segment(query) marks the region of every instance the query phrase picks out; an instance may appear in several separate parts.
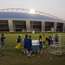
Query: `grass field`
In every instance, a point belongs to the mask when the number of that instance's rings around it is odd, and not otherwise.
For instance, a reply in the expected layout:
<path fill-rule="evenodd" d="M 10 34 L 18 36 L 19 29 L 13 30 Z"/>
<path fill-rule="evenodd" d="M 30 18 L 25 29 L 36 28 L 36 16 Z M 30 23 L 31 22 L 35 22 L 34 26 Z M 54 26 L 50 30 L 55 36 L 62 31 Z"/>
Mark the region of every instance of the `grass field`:
<path fill-rule="evenodd" d="M 21 35 L 22 39 L 23 39 L 26 33 L 5 33 L 6 38 L 5 43 L 5 48 L 4 49 L 0 49 L 0 65 L 65 65 L 65 55 L 60 56 L 56 56 L 51 54 L 49 54 L 47 49 L 44 49 L 44 51 L 42 55 L 37 54 L 37 55 L 30 57 L 25 56 L 22 52 L 21 49 L 19 50 L 13 48 L 16 46 L 16 39 L 18 34 Z M 44 40 L 46 40 L 44 39 L 50 35 L 54 35 L 51 33 L 39 33 L 33 34 L 29 33 L 27 34 L 32 36 L 32 39 L 38 39 L 39 35 L 42 35 L 43 39 Z M 65 36 L 64 38 L 65 33 L 55 33 L 53 34 L 57 34 L 61 35 L 61 36 L 62 43 L 60 44 L 64 44 L 65 42 Z"/>

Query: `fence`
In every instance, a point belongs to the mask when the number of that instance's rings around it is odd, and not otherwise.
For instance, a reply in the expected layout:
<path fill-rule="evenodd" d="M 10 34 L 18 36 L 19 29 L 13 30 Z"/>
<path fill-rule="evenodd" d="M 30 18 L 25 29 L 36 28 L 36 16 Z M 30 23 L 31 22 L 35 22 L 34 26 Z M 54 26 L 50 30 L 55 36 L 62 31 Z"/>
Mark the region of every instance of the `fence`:
<path fill-rule="evenodd" d="M 65 54 L 65 35 L 63 34 L 58 34 L 58 40 L 60 41 L 56 42 L 54 39 L 52 46 L 51 44 L 50 47 L 48 49 L 49 53 L 56 55 L 61 55 Z M 54 35 L 53 34 L 53 36 L 54 36 Z"/>

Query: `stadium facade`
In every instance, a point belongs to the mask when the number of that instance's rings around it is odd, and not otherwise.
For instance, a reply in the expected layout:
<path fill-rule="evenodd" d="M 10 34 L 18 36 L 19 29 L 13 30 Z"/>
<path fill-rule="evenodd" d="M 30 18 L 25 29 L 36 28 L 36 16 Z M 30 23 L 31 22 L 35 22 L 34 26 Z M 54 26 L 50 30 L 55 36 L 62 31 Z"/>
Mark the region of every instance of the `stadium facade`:
<path fill-rule="evenodd" d="M 16 8 L 13 8 L 9 9 L 0 9 L 0 31 L 5 31 L 9 32 L 7 31 L 12 32 L 20 31 L 23 32 L 32 32 L 33 30 L 37 32 L 47 32 L 51 31 L 56 32 L 65 32 L 65 21 L 58 18 L 54 16 L 46 14 L 47 13 L 38 12 L 40 11 L 35 11 L 35 13 L 30 13 L 29 10 L 25 9 L 19 9 L 21 8 L 14 9 Z"/>

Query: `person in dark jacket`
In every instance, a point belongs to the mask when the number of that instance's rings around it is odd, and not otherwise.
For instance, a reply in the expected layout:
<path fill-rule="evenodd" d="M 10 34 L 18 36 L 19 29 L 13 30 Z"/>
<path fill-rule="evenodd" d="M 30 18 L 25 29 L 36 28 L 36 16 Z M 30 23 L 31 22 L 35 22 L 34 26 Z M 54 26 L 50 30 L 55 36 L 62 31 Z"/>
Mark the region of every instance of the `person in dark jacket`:
<path fill-rule="evenodd" d="M 53 45 L 53 41 L 51 36 L 49 36 L 49 37 L 45 39 L 48 41 L 48 42 L 49 47 L 52 43 Z"/>
<path fill-rule="evenodd" d="M 29 37 L 29 49 L 31 52 L 32 48 L 32 40 L 30 35 Z"/>
<path fill-rule="evenodd" d="M 19 35 L 18 34 L 17 43 L 21 43 L 21 36 Z"/>
<path fill-rule="evenodd" d="M 28 41 L 28 52 L 29 52 L 28 56 L 31 56 L 32 50 L 32 41 L 31 36 L 29 36 Z"/>
<path fill-rule="evenodd" d="M 1 35 L 1 47 L 4 47 L 5 41 L 5 37 L 3 32 Z"/>
<path fill-rule="evenodd" d="M 41 34 L 39 37 L 39 45 L 40 53 L 42 53 L 43 46 L 43 42 Z"/>
<path fill-rule="evenodd" d="M 27 54 L 28 54 L 28 46 L 29 40 L 28 39 L 28 35 L 25 35 L 24 42 L 24 53 Z"/>
<path fill-rule="evenodd" d="M 27 49 L 28 39 L 28 35 L 25 35 L 24 42 L 24 48 Z"/>
<path fill-rule="evenodd" d="M 30 35 L 28 38 L 28 35 L 25 35 L 24 42 L 24 46 L 25 52 L 29 57 L 31 54 L 32 44 L 32 40 Z"/>

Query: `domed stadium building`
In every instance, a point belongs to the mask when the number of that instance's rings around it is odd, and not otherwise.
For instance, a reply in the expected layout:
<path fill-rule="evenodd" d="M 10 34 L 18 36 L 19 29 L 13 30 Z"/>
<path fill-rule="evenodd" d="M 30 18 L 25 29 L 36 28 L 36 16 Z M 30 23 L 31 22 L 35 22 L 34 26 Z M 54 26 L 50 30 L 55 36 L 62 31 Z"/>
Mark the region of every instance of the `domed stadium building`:
<path fill-rule="evenodd" d="M 0 9 L 0 31 L 8 31 L 6 32 L 10 31 L 8 32 L 14 32 L 18 31 L 23 32 L 33 32 L 31 31 L 40 32 L 50 32 L 48 31 L 52 32 L 50 31 L 57 32 L 65 32 L 65 21 L 58 18 L 54 16 L 44 13 L 37 11 L 34 12 L 32 9 L 32 11 L 26 10 L 28 9 L 24 9 L 16 8 L 18 9 L 12 8 L 10 9 Z"/>

